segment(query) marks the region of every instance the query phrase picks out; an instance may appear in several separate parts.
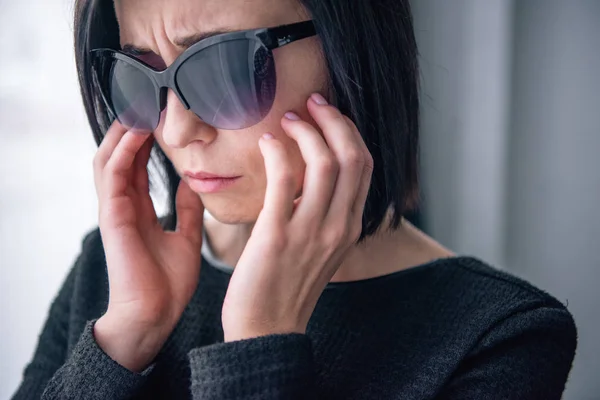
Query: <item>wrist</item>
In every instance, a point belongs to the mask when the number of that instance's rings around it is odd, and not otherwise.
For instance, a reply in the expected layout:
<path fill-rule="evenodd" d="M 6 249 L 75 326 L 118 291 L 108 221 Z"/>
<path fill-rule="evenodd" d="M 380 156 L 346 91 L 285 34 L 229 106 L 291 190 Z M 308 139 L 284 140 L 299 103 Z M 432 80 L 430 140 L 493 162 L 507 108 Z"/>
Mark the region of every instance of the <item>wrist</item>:
<path fill-rule="evenodd" d="M 96 321 L 93 332 L 97 344 L 104 352 L 116 362 L 129 370 L 137 373 L 141 372 L 150 365 L 162 347 L 171 331 L 159 325 L 151 325 L 129 324 L 127 318 L 121 318 L 107 313 Z"/>
<path fill-rule="evenodd" d="M 224 330 L 224 342 L 229 342 L 248 339 L 275 334 L 288 334 L 293 333 L 306 334 L 306 328 L 296 327 L 283 327 L 285 326 L 277 327 L 274 326 L 270 327 L 264 327 L 256 328 L 258 327 L 248 328 L 250 327 L 243 328 Z"/>

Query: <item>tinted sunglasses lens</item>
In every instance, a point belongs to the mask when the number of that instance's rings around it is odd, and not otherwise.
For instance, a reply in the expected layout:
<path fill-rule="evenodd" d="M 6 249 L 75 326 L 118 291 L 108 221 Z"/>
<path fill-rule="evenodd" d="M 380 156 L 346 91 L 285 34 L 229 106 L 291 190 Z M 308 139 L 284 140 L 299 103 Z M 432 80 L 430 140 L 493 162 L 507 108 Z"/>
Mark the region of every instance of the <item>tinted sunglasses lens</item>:
<path fill-rule="evenodd" d="M 144 131 L 153 131 L 158 125 L 160 117 L 160 109 L 155 87 L 150 78 L 137 68 L 123 61 L 117 60 L 113 65 L 110 82 L 110 97 L 114 111 L 121 123 L 130 129 Z"/>
<path fill-rule="evenodd" d="M 192 111 L 208 124 L 221 129 L 243 129 L 260 122 L 270 111 L 275 96 L 276 82 L 275 66 L 272 52 L 263 46 L 259 41 L 250 39 L 239 39 L 216 44 L 202 50 L 183 62 L 176 74 L 176 83 L 189 105 Z"/>
<path fill-rule="evenodd" d="M 96 69 L 100 85 L 107 105 L 120 122 L 129 129 L 137 131 L 153 131 L 158 125 L 160 114 L 156 90 L 151 80 L 140 70 L 133 65 L 121 60 L 116 59 L 110 55 L 105 54 L 96 59 Z"/>

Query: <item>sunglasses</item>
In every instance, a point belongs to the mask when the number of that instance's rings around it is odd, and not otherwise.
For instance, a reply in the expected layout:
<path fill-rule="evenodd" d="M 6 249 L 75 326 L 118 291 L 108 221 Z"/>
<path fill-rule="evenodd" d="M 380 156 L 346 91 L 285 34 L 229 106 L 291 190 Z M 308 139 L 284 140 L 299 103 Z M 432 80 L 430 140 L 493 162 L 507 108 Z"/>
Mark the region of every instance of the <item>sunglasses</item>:
<path fill-rule="evenodd" d="M 168 68 L 160 70 L 132 56 L 118 50 L 103 48 L 91 50 L 92 69 L 104 102 L 109 110 L 126 128 L 136 131 L 154 131 L 159 124 L 161 113 L 166 107 L 167 90 L 172 89 L 186 109 L 190 110 L 206 123 L 216 128 L 230 130 L 247 128 L 259 122 L 269 113 L 274 101 L 276 90 L 276 73 L 273 50 L 295 41 L 316 35 L 314 24 L 311 20 L 274 27 L 223 33 L 202 40 L 188 48 Z"/>

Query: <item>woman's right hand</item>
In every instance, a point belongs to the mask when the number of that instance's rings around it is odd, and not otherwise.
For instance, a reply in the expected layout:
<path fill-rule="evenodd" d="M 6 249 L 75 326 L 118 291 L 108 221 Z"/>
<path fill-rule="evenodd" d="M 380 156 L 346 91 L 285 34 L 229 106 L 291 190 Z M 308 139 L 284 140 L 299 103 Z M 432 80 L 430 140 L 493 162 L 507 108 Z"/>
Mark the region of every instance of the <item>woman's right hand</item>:
<path fill-rule="evenodd" d="M 150 196 L 147 167 L 154 139 L 152 134 L 133 133 L 115 121 L 108 131 L 100 146 L 94 159 L 94 177 L 99 206 L 99 225 L 106 257 L 109 286 L 109 299 L 107 311 L 94 325 L 94 334 L 98 345 L 113 359 L 125 367 L 136 372 L 144 370 L 152 361 L 174 328 L 197 287 L 200 269 L 203 219 L 204 207 L 198 195 L 182 180 L 176 196 L 178 224 L 174 232 L 164 231 L 160 225 Z"/>

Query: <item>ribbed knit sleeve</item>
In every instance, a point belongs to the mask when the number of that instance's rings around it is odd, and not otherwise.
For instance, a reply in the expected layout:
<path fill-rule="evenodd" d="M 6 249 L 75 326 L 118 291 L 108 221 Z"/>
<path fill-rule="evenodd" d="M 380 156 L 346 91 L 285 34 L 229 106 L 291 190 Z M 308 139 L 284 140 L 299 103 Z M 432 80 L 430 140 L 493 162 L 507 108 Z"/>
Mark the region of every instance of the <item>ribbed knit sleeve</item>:
<path fill-rule="evenodd" d="M 98 346 L 93 334 L 93 326 L 97 320 L 92 320 L 87 323 L 79 340 L 66 363 L 53 375 L 43 393 L 42 399 L 128 399 L 135 395 L 145 382 L 156 364 L 152 364 L 140 373 L 130 371 L 113 360 Z"/>
<path fill-rule="evenodd" d="M 191 350 L 189 355 L 192 377 L 191 393 L 194 399 L 217 399 L 221 400 L 246 399 L 316 399 L 312 346 L 309 337 L 303 334 L 293 333 L 291 334 L 276 334 L 230 342 L 214 344 Z"/>

